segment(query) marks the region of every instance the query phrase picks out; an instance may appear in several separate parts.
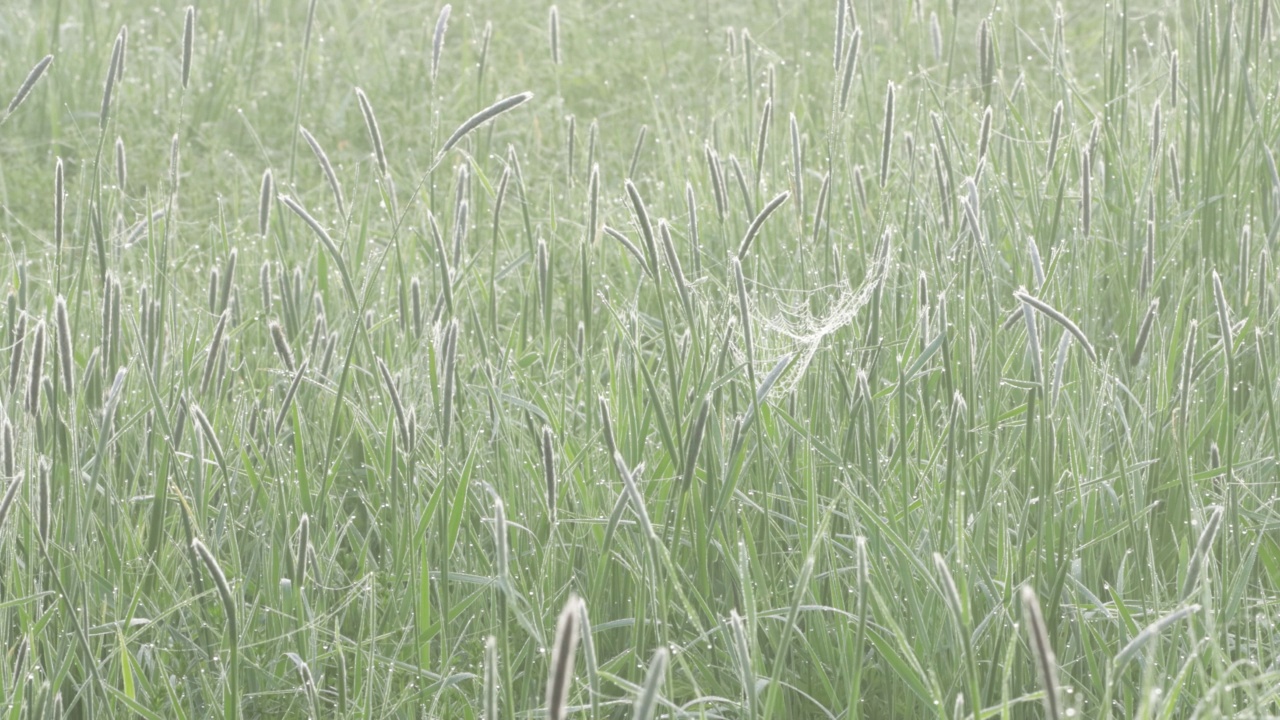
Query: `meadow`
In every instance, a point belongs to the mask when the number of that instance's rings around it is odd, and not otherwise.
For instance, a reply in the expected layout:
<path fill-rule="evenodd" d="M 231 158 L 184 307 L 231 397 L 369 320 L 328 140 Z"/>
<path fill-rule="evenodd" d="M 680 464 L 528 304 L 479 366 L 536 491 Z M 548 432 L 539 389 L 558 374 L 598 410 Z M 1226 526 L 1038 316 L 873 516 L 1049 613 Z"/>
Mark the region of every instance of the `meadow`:
<path fill-rule="evenodd" d="M 1280 422 L 1276 408 L 1280 81 L 1274 0 L 1008 1 L 871 0 L 413 3 L 402 0 L 207 0 L 184 4 L 56 0 L 0 6 L 0 118 L 0 369 L 0 690 L 2 718 L 745 718 L 1208 718 L 1280 716 Z"/>

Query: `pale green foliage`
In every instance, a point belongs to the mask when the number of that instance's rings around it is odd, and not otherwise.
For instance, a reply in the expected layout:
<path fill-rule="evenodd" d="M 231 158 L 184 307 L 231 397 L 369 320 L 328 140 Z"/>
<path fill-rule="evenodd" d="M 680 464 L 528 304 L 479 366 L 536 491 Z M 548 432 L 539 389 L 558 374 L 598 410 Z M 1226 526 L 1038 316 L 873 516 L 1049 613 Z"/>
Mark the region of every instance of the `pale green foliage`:
<path fill-rule="evenodd" d="M 0 318 L 0 499 L 0 716 L 539 718 L 549 703 L 572 718 L 789 718 L 1262 717 L 1280 715 L 1276 377 L 1274 270 L 1280 224 L 1280 61 L 1264 1 L 925 3 L 558 2 L 205 2 L 188 15 L 178 3 L 0 2 L 0 196 L 7 306 Z"/>

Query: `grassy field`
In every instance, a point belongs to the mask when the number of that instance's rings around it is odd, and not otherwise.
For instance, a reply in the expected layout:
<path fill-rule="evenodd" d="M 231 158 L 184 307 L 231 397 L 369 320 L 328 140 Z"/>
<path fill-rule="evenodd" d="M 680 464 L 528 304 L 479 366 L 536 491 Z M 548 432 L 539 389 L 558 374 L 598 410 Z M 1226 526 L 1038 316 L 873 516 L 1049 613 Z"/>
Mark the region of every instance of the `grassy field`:
<path fill-rule="evenodd" d="M 1149 3 L 802 0 L 795 2 L 459 2 L 453 7 L 394 0 L 206 0 L 193 10 L 166 3 L 48 0 L 0 7 L 0 165 L 0 232 L 7 300 L 0 327 L 0 717 L 7 718 L 878 718 L 1203 718 L 1280 716 L 1280 421 L 1276 412 L 1280 79 L 1274 0 L 1164 0 Z"/>

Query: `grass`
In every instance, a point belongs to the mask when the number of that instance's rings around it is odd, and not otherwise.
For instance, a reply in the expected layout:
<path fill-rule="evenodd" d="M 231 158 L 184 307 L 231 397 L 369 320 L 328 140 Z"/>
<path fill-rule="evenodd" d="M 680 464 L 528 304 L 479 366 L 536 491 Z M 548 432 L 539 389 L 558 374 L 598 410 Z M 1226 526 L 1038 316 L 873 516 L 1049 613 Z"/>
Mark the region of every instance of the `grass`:
<path fill-rule="evenodd" d="M 65 0 L 0 8 L 0 91 L 21 96 L 0 119 L 0 234 L 7 293 L 0 352 L 12 380 L 0 388 L 0 714 L 7 718 L 90 717 L 546 717 L 548 698 L 576 718 L 1199 718 L 1280 716 L 1280 529 L 1274 267 L 1280 218 L 1280 53 L 1269 0 L 1093 3 L 897 3 L 547 3 L 269 2 L 204 2 L 196 9 Z"/>

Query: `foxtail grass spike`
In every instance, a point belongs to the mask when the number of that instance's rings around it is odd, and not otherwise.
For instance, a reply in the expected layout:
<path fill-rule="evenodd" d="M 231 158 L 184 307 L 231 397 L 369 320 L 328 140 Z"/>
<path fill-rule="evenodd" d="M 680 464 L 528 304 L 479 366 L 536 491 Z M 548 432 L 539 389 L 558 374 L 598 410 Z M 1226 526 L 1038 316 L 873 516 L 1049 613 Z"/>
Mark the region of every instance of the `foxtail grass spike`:
<path fill-rule="evenodd" d="M 19 87 L 9 104 L 6 111 L 6 117 L 13 114 L 26 99 L 36 84 L 54 61 L 54 55 L 50 54 L 41 59 L 29 72 L 23 83 Z"/>
<path fill-rule="evenodd" d="M 1059 720 L 1062 716 L 1060 704 L 1056 659 L 1047 632 L 1047 628 L 1034 590 L 1029 586 L 1024 586 L 1021 593 L 1024 617 L 1043 694 L 1043 703 L 1047 720 Z"/>
<path fill-rule="evenodd" d="M 533 98 L 532 92 L 524 92 L 503 99 L 484 109 L 469 118 L 458 127 L 445 142 L 437 154 L 437 159 L 433 165 L 438 164 L 441 158 L 472 130 L 504 113 L 509 111 Z"/>
<path fill-rule="evenodd" d="M 195 18 L 196 12 L 194 6 L 188 6 L 185 13 L 182 53 L 182 65 L 181 72 L 183 89 L 188 88 L 190 76 L 193 52 L 195 24 Z"/>
<path fill-rule="evenodd" d="M 546 697 L 546 711 L 548 720 L 565 720 L 568 714 L 568 698 L 573 677 L 575 655 L 578 642 L 580 615 L 579 606 L 582 601 L 575 595 L 571 595 L 559 617 L 550 656 L 550 670 L 548 678 Z"/>
<path fill-rule="evenodd" d="M 432 84 L 436 83 L 440 61 L 451 11 L 451 4 L 445 4 L 441 9 L 437 18 L 433 35 L 430 75 Z"/>

